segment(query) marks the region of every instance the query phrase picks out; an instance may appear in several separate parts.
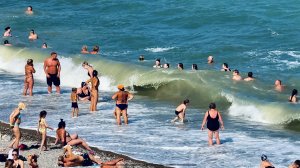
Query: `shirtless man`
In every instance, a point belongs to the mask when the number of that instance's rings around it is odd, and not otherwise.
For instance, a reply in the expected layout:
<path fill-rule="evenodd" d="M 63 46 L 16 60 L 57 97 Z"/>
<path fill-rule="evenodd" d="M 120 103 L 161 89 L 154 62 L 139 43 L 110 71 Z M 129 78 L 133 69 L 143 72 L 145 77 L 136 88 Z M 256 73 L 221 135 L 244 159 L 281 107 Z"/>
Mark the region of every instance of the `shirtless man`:
<path fill-rule="evenodd" d="M 253 73 L 252 72 L 248 72 L 248 77 L 243 80 L 246 81 L 253 81 L 254 80 Z"/>
<path fill-rule="evenodd" d="M 46 75 L 47 82 L 48 88 L 48 93 L 50 94 L 52 91 L 52 82 L 56 87 L 56 91 L 59 95 L 60 91 L 60 74 L 61 68 L 59 60 L 57 58 L 57 53 L 53 52 L 52 52 L 50 57 L 45 60 L 44 63 L 44 71 Z"/>
<path fill-rule="evenodd" d="M 234 70 L 233 73 L 232 81 L 233 80 L 238 81 L 242 80 L 242 77 L 240 75 L 238 70 Z"/>
<path fill-rule="evenodd" d="M 275 82 L 274 87 L 275 85 L 275 90 L 281 92 L 283 89 L 282 81 L 277 79 Z"/>
<path fill-rule="evenodd" d="M 189 102 L 189 100 L 187 99 L 183 101 L 183 103 L 178 106 L 175 111 L 176 117 L 171 121 L 174 122 L 179 119 L 180 122 L 184 122 L 185 115 L 185 111 L 187 107 L 187 105 Z"/>
<path fill-rule="evenodd" d="M 33 73 L 35 73 L 36 72 L 33 66 L 33 60 L 28 58 L 27 63 L 25 66 L 25 73 L 24 88 L 23 95 L 26 96 L 28 88 L 29 90 L 29 94 L 30 96 L 34 95 L 32 94 L 34 82 Z"/>
<path fill-rule="evenodd" d="M 116 108 L 115 108 L 117 124 L 120 125 L 121 125 L 121 113 L 124 119 L 124 122 L 127 126 L 128 122 L 127 111 L 128 105 L 128 101 L 133 99 L 133 95 L 130 93 L 126 91 L 125 92 L 124 85 L 121 84 L 117 86 L 119 91 L 115 93 L 112 97 L 113 100 L 117 99 L 116 100 Z"/>
<path fill-rule="evenodd" d="M 29 38 L 28 36 L 29 40 L 34 40 L 38 39 L 38 35 L 36 34 L 34 30 L 31 30 L 29 34 Z"/>
<path fill-rule="evenodd" d="M 99 96 L 98 92 L 98 88 L 100 84 L 100 81 L 98 77 L 97 78 L 98 72 L 95 70 L 94 69 L 91 77 L 87 82 L 86 80 L 87 85 L 89 83 L 91 83 L 91 100 L 90 111 L 94 112 L 97 111 L 97 105 Z"/>

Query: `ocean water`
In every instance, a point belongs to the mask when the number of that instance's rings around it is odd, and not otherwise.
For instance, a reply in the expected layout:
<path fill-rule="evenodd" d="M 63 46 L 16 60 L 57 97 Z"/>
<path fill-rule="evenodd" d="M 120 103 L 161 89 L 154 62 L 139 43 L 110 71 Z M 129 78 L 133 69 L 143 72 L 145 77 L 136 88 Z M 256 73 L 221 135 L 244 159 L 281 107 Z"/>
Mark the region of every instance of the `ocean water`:
<path fill-rule="evenodd" d="M 291 104 L 287 101 L 292 89 L 300 89 L 300 48 L 299 31 L 300 27 L 299 2 L 290 0 L 282 2 L 270 1 L 226 1 L 222 2 L 192 1 L 115 1 L 82 1 L 50 0 L 46 2 L 38 1 L 13 1 L 1 2 L 0 25 L 3 29 L 7 26 L 11 26 L 13 37 L 6 38 L 12 43 L 13 47 L 0 46 L 0 75 L 1 107 L 0 120 L 7 121 L 9 114 L 20 100 L 28 103 L 28 109 L 24 112 L 23 127 L 36 129 L 39 111 L 44 110 L 48 112 L 47 120 L 54 128 L 62 117 L 66 119 L 69 132 L 77 132 L 93 146 L 127 155 L 141 160 L 178 167 L 258 167 L 261 153 L 267 154 L 276 167 L 285 167 L 300 156 L 300 119 L 299 104 Z M 72 120 L 69 98 L 71 87 L 77 87 L 88 78 L 85 70 L 79 65 L 86 60 L 92 64 L 101 74 L 99 113 L 92 114 L 88 112 L 89 104 L 79 103 L 80 117 Z M 209 102 L 216 102 L 218 108 L 222 113 L 225 124 L 225 130 L 221 132 L 222 146 L 207 147 L 207 132 L 199 129 Z M 129 106 L 129 126 L 116 126 L 112 113 L 115 103 L 110 99 L 118 83 L 126 85 L 136 96 Z M 53 51 L 57 51 L 62 67 L 61 79 L 62 95 L 48 95 L 43 70 L 43 61 Z M 37 72 L 34 76 L 36 80 L 33 97 L 22 96 L 24 66 L 27 58 L 32 58 Z M 231 73 L 219 72 L 223 62 L 228 63 L 231 69 L 239 69 L 244 78 L 249 70 L 255 74 L 256 82 L 231 82 Z M 174 116 L 174 109 L 185 98 L 192 100 L 187 112 L 187 124 L 173 124 L 169 122 Z M 95 44 L 100 46 L 100 55 L 80 55 L 81 45 L 88 45 L 90 51 Z M 167 70 L 154 70 L 152 66 L 156 58 L 161 58 L 162 63 L 170 62 L 171 68 Z M 281 79 L 286 87 L 282 93 L 274 92 L 273 85 L 276 79 Z M 30 41 L 26 38 L 33 28 L 40 38 L 35 41 Z M 23 14 L 28 5 L 33 5 L 34 15 L 30 16 Z M 213 55 L 216 61 L 213 65 L 206 65 L 207 55 Z M 175 70 L 178 62 L 184 63 L 185 71 Z M 192 63 L 197 63 L 200 70 L 190 71 Z M 40 49 L 43 42 L 48 43 L 49 49 Z M 144 62 L 139 62 L 138 57 L 142 54 L 146 57 Z M 55 133 L 50 131 L 50 136 Z"/>

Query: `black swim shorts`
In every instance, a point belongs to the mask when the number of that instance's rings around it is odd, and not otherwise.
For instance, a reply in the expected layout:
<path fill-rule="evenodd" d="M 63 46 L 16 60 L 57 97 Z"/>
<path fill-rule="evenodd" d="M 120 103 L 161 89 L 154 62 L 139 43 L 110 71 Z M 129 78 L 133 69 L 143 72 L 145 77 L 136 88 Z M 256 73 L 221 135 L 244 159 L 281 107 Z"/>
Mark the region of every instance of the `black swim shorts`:
<path fill-rule="evenodd" d="M 59 86 L 60 84 L 60 78 L 57 77 L 57 74 L 47 74 L 49 75 L 49 79 L 47 76 L 47 84 L 48 86 L 52 86 L 52 82 L 55 86 Z"/>
<path fill-rule="evenodd" d="M 71 108 L 78 108 L 78 103 L 76 102 L 72 102 Z"/>

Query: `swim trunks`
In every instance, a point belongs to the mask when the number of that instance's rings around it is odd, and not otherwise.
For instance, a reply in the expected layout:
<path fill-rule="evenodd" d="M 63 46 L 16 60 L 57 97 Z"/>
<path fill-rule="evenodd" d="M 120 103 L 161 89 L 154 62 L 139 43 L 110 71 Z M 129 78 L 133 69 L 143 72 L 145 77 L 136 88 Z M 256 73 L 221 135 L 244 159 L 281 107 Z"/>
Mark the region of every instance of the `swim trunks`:
<path fill-rule="evenodd" d="M 175 115 L 177 115 L 178 116 L 180 112 L 179 112 L 175 110 Z"/>
<path fill-rule="evenodd" d="M 93 165 L 93 161 L 92 161 L 87 153 L 82 154 L 84 155 L 80 155 L 82 156 L 84 160 L 82 164 L 82 166 L 92 166 Z"/>
<path fill-rule="evenodd" d="M 78 108 L 78 103 L 76 102 L 72 102 L 72 103 L 71 107 L 74 108 Z"/>
<path fill-rule="evenodd" d="M 211 131 L 215 131 L 219 130 L 220 126 L 219 122 L 219 118 L 218 114 L 217 114 L 216 118 L 211 118 L 211 117 L 208 110 L 207 124 L 207 128 Z"/>
<path fill-rule="evenodd" d="M 128 105 L 126 104 L 116 104 L 116 105 L 121 111 L 127 109 L 128 107 Z"/>
<path fill-rule="evenodd" d="M 55 86 L 59 86 L 60 84 L 60 78 L 57 77 L 57 74 L 48 74 L 49 76 L 49 78 L 47 78 L 47 84 L 48 86 L 52 86 L 52 82 Z"/>

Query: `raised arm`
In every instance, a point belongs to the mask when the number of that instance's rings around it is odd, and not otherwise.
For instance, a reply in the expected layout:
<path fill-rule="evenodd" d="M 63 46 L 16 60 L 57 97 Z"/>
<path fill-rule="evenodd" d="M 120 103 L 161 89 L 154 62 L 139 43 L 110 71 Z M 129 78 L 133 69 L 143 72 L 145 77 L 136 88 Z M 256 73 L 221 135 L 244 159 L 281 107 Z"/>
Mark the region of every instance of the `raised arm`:
<path fill-rule="evenodd" d="M 218 113 L 219 117 L 219 121 L 221 125 L 222 130 L 224 130 L 224 125 L 221 114 L 220 113 L 219 111 Z"/>
<path fill-rule="evenodd" d="M 202 125 L 201 126 L 201 130 L 205 129 L 204 128 L 205 123 L 206 125 L 208 114 L 208 110 L 205 114 L 204 118 L 203 119 Z"/>

